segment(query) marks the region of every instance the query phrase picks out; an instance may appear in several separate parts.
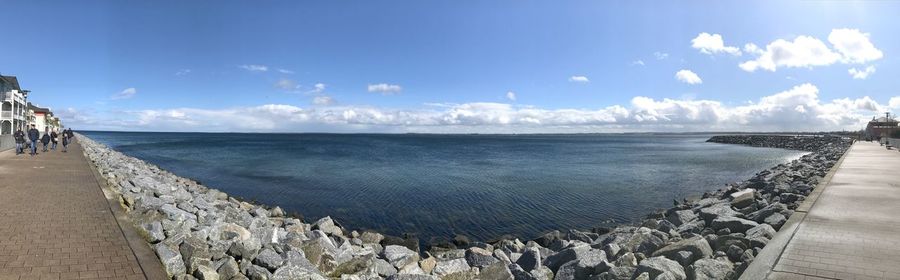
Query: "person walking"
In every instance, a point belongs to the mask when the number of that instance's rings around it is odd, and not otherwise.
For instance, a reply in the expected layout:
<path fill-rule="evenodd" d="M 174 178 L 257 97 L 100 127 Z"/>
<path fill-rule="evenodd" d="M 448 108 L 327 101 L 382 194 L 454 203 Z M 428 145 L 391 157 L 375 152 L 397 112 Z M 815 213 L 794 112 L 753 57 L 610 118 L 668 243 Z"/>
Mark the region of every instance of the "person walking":
<path fill-rule="evenodd" d="M 37 143 L 40 137 L 39 132 L 34 124 L 32 124 L 32 126 L 28 131 L 28 136 L 30 143 L 30 155 L 33 156 L 37 154 Z"/>
<path fill-rule="evenodd" d="M 49 128 L 45 128 L 45 131 L 41 139 L 42 147 L 42 152 L 48 152 L 48 145 L 50 142 L 51 141 L 49 132 Z"/>
<path fill-rule="evenodd" d="M 20 126 L 20 128 L 14 133 L 14 137 L 16 144 L 16 155 L 18 155 L 24 153 L 25 135 Z"/>
<path fill-rule="evenodd" d="M 65 136 L 66 132 L 64 130 L 62 138 L 62 152 L 67 152 L 67 146 L 69 143 L 69 138 Z"/>
<path fill-rule="evenodd" d="M 50 133 L 51 143 L 51 150 L 56 150 L 56 149 L 58 142 L 58 136 L 59 136 L 56 131 L 56 129 L 55 129 Z"/>

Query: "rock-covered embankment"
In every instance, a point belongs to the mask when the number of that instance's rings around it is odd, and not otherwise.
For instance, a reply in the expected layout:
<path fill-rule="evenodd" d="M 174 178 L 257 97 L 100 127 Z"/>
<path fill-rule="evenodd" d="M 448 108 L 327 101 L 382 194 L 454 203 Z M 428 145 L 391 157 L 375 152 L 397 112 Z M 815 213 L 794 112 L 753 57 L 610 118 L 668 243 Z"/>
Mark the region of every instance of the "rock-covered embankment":
<path fill-rule="evenodd" d="M 788 147 L 812 152 L 797 160 L 762 171 L 750 179 L 704 195 L 700 200 L 677 202 L 672 208 L 649 215 L 641 224 L 608 229 L 553 231 L 526 243 L 513 237 L 489 243 L 470 242 L 463 237 L 420 253 L 417 241 L 387 236 L 374 232 L 349 231 L 327 217 L 310 224 L 284 215 L 280 207 L 267 208 L 241 201 L 191 180 L 181 178 L 150 164 L 114 151 L 83 136 L 79 136 L 85 152 L 119 197 L 131 220 L 153 247 L 168 273 L 175 279 L 514 279 L 730 279 L 737 277 L 847 149 L 849 142 L 839 138 L 815 137 L 801 139 L 804 144 L 787 144 L 794 139 L 780 137 L 759 139 L 754 136 L 731 136 L 714 141 L 772 147 Z"/>

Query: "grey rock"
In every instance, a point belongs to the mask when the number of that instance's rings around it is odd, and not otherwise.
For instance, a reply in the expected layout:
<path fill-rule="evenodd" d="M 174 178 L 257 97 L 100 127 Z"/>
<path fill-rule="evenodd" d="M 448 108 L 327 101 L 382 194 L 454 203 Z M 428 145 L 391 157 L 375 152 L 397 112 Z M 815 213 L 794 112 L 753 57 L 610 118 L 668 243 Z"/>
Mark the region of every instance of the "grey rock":
<path fill-rule="evenodd" d="M 652 254 L 652 256 L 664 256 L 672 260 L 680 259 L 679 252 L 683 251 L 687 251 L 691 253 L 691 259 L 687 260 L 688 264 L 691 263 L 697 259 L 704 258 L 712 256 L 713 251 L 706 239 L 699 236 L 697 236 L 673 243 L 660 249 Z"/>
<path fill-rule="evenodd" d="M 771 226 L 767 224 L 761 224 L 757 226 L 748 230 L 745 237 L 750 241 L 750 247 L 763 247 L 767 244 L 769 240 L 773 238 L 776 233 L 775 229 Z"/>
<path fill-rule="evenodd" d="M 439 278 L 435 276 L 431 275 L 415 274 L 395 274 L 385 278 L 388 280 L 438 280 Z"/>
<path fill-rule="evenodd" d="M 385 277 L 397 274 L 398 270 L 395 267 L 385 260 L 378 258 L 377 258 L 373 260 L 375 272 L 379 275 Z"/>
<path fill-rule="evenodd" d="M 648 273 L 651 279 L 656 279 L 661 275 L 666 275 L 667 279 L 685 280 L 687 277 L 683 268 L 681 265 L 674 261 L 661 256 L 657 257 L 654 257 L 641 261 L 635 272 L 638 275 L 645 272 Z"/>
<path fill-rule="evenodd" d="M 275 270 L 282 266 L 284 262 L 282 256 L 277 253 L 272 249 L 263 249 L 259 254 L 253 261 L 254 263 L 270 270 Z"/>
<path fill-rule="evenodd" d="M 271 279 L 276 280 L 326 280 L 327 278 L 321 275 L 316 271 L 312 270 L 308 267 L 293 265 L 287 265 L 277 269 L 272 275 Z"/>
<path fill-rule="evenodd" d="M 384 238 L 382 234 L 374 232 L 369 231 L 365 231 L 359 237 L 362 242 L 368 244 L 377 244 L 381 242 Z"/>
<path fill-rule="evenodd" d="M 612 259 L 616 258 L 621 250 L 620 246 L 617 244 L 611 243 L 603 246 L 602 249 L 606 254 L 608 258 Z"/>
<path fill-rule="evenodd" d="M 714 220 L 720 217 L 735 217 L 740 215 L 740 213 L 732 209 L 730 205 L 726 204 L 718 204 L 707 207 L 700 209 L 699 213 L 701 218 L 707 223 L 710 223 Z"/>
<path fill-rule="evenodd" d="M 732 279 L 734 276 L 734 265 L 729 261 L 722 259 L 701 259 L 692 264 L 689 268 L 691 279 L 700 280 L 721 280 Z"/>
<path fill-rule="evenodd" d="M 404 267 L 410 264 L 415 263 L 419 260 L 419 254 L 405 247 L 396 245 L 389 245 L 384 248 L 383 254 L 386 260 L 395 267 L 399 269 Z"/>
<path fill-rule="evenodd" d="M 670 222 L 676 226 L 682 226 L 680 225 L 693 221 L 699 217 L 691 210 L 681 210 L 679 211 L 674 211 L 673 213 L 666 217 L 666 220 Z"/>
<path fill-rule="evenodd" d="M 201 266 L 197 268 L 197 269 L 193 274 L 194 277 L 201 280 L 218 280 L 220 277 L 218 273 L 213 269 L 207 266 Z"/>
<path fill-rule="evenodd" d="M 787 218 L 783 215 L 779 213 L 773 213 L 773 214 L 767 217 L 763 220 L 763 222 L 772 226 L 776 230 L 781 228 L 787 220 Z"/>
<path fill-rule="evenodd" d="M 630 266 L 616 266 L 618 267 L 613 267 L 608 270 L 608 274 L 610 277 L 610 279 L 631 279 L 632 275 L 636 272 L 636 267 Z"/>
<path fill-rule="evenodd" d="M 479 278 L 487 280 L 488 279 L 495 280 L 513 280 L 514 278 L 512 273 L 508 267 L 508 265 L 502 262 L 496 262 L 492 264 L 485 267 L 480 270 Z"/>
<path fill-rule="evenodd" d="M 250 265 L 247 269 L 243 271 L 248 278 L 252 280 L 267 280 L 272 279 L 272 273 L 266 269 L 262 267 L 254 265 Z"/>
<path fill-rule="evenodd" d="M 165 233 L 164 235 L 162 224 L 158 221 L 154 221 L 149 223 L 146 223 L 142 226 L 147 233 L 148 241 L 152 244 L 158 243 L 166 238 Z"/>
<path fill-rule="evenodd" d="M 320 219 L 313 224 L 313 229 L 317 229 L 328 234 L 335 235 L 343 235 L 341 228 L 335 225 L 331 217 L 327 216 Z"/>
<path fill-rule="evenodd" d="M 469 265 L 472 266 L 482 268 L 498 262 L 498 259 L 494 258 L 491 251 L 476 247 L 472 247 L 467 249 L 465 254 L 465 258 Z"/>
<path fill-rule="evenodd" d="M 238 257 L 242 257 L 248 259 L 254 259 L 261 248 L 262 244 L 255 238 L 249 238 L 242 241 L 236 242 L 229 248 L 228 253 L 233 256 Z"/>
<path fill-rule="evenodd" d="M 699 234 L 705 228 L 706 224 L 704 220 L 699 219 L 683 224 L 676 229 L 677 232 L 681 234 L 690 233 Z"/>
<path fill-rule="evenodd" d="M 452 260 L 439 260 L 436 265 L 433 271 L 433 274 L 439 276 L 443 276 L 455 273 L 469 271 L 470 267 L 465 259 L 454 259 Z"/>
<path fill-rule="evenodd" d="M 755 190 L 749 188 L 730 194 L 731 199 L 731 205 L 737 208 L 743 208 L 749 206 L 755 202 L 754 196 L 755 194 Z"/>
<path fill-rule="evenodd" d="M 217 272 L 221 279 L 231 279 L 239 274 L 240 270 L 237 263 L 231 256 L 225 258 L 225 260 L 218 269 Z"/>
<path fill-rule="evenodd" d="M 192 273 L 201 266 L 208 265 L 211 257 L 209 253 L 208 246 L 203 238 L 196 236 L 192 236 L 185 239 L 183 243 L 180 246 L 179 250 L 183 258 L 188 273 Z"/>
<path fill-rule="evenodd" d="M 725 228 L 729 229 L 732 232 L 745 232 L 750 229 L 759 225 L 759 224 L 753 221 L 748 220 L 735 217 L 720 216 L 713 220 L 711 224 L 711 228 L 715 230 L 719 230 Z"/>
<path fill-rule="evenodd" d="M 272 217 L 284 217 L 285 214 L 283 209 L 277 206 L 270 211 L 271 218 Z"/>
<path fill-rule="evenodd" d="M 534 247 L 530 247 L 525 249 L 521 256 L 516 260 L 516 264 L 524 270 L 524 271 L 529 272 L 537 268 L 541 265 L 542 260 L 540 251 Z"/>
<path fill-rule="evenodd" d="M 735 245 L 731 245 L 725 250 L 726 254 L 731 261 L 740 261 L 741 255 L 742 255 L 744 250 L 742 248 Z"/>
<path fill-rule="evenodd" d="M 598 266 L 604 271 L 608 269 L 611 266 L 605 261 L 607 261 L 605 252 L 599 249 L 592 249 L 579 256 L 579 258 L 572 260 L 561 266 L 557 271 L 554 279 L 558 280 L 565 279 L 587 279 L 590 275 L 595 273 Z"/>
<path fill-rule="evenodd" d="M 155 250 L 157 255 L 162 263 L 165 270 L 170 277 L 175 275 L 184 274 L 186 273 L 186 268 L 181 255 L 170 247 L 163 243 L 159 243 L 155 245 Z"/>

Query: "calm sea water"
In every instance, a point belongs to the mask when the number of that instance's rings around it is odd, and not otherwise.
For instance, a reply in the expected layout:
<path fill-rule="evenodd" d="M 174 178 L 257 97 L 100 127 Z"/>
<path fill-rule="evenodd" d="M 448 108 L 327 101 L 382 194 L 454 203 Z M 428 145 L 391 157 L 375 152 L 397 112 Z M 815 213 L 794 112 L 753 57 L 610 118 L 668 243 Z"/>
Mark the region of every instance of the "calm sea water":
<path fill-rule="evenodd" d="M 416 233 L 422 238 L 462 234 L 485 240 L 505 233 L 531 238 L 549 230 L 574 228 L 587 229 L 609 220 L 620 222 L 633 221 L 653 210 L 672 206 L 672 201 L 722 187 L 726 183 L 744 180 L 760 170 L 798 158 L 803 152 L 703 142 L 711 135 L 382 135 L 352 134 L 238 134 L 82 132 L 88 136 L 117 150 L 237 196 L 283 207 L 286 211 L 299 213 L 310 221 L 329 215 L 352 229 L 373 229 L 392 234 Z"/>

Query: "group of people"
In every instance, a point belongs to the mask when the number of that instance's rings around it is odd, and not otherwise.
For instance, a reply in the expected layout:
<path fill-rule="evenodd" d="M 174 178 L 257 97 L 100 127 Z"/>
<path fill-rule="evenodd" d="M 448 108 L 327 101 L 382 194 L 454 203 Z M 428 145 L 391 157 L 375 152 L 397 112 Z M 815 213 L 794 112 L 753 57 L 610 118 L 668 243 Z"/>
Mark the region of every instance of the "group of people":
<path fill-rule="evenodd" d="M 67 147 L 74 136 L 74 134 L 71 129 L 66 129 L 59 133 L 55 130 L 49 132 L 49 128 L 46 128 L 42 136 L 34 124 L 32 124 L 30 129 L 28 129 L 27 134 L 23 132 L 21 128 L 14 133 L 14 137 L 16 142 L 16 154 L 23 154 L 26 144 L 26 135 L 28 141 L 30 144 L 30 155 L 35 156 L 37 153 L 37 145 L 39 141 L 43 145 L 42 152 L 48 152 L 48 145 L 51 145 L 49 150 L 55 150 L 59 141 L 62 141 L 62 152 L 67 152 Z"/>

